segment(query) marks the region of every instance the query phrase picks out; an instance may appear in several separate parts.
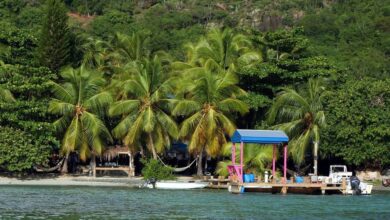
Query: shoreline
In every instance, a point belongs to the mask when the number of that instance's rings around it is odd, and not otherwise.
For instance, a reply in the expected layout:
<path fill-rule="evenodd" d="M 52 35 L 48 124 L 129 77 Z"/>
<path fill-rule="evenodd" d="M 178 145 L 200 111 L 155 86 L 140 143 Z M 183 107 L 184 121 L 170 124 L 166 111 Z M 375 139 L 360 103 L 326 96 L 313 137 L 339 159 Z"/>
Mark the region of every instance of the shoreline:
<path fill-rule="evenodd" d="M 117 187 L 138 187 L 143 181 L 142 177 L 128 178 L 109 178 L 101 177 L 97 178 L 89 177 L 78 177 L 66 176 L 68 177 L 60 176 L 62 177 L 44 178 L 32 178 L 26 179 L 20 178 L 0 177 L 0 185 L 11 186 L 94 186 Z"/>
<path fill-rule="evenodd" d="M 81 176 L 76 177 L 74 176 L 57 176 L 55 177 L 31 177 L 27 178 L 5 177 L 0 177 L 0 186 L 94 186 L 117 187 L 122 187 L 137 188 L 144 183 L 143 177 L 134 177 L 130 178 L 126 177 L 101 177 L 93 178 L 95 177 Z M 190 177 L 183 176 L 181 177 L 177 177 L 177 181 L 190 181 L 195 179 Z"/>
<path fill-rule="evenodd" d="M 0 186 L 80 186 L 103 187 L 120 187 L 137 188 L 144 183 L 143 177 L 134 177 L 130 178 L 124 177 L 100 177 L 96 178 L 85 176 L 73 177 L 75 176 L 59 176 L 55 177 L 45 177 L 41 178 L 37 177 L 29 178 L 2 177 L 0 177 Z M 381 185 L 374 185 L 373 191 L 378 192 L 390 192 L 390 187 L 384 187 Z M 192 177 L 184 177 L 178 177 L 176 181 L 188 181 L 195 179 Z"/>

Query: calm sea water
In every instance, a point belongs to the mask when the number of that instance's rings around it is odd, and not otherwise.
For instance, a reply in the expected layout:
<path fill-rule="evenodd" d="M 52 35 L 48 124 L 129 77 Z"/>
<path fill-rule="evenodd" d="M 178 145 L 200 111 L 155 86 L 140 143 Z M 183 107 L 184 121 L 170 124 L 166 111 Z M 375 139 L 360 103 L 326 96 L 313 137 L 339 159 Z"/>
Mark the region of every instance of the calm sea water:
<path fill-rule="evenodd" d="M 95 187 L 23 187 L 0 186 L 0 219 L 279 219 L 386 219 L 390 219 L 390 193 L 379 193 L 369 196 L 345 196 L 333 195 L 329 196 L 299 195 L 277 195 L 257 193 L 247 193 L 240 195 L 233 195 L 224 190 L 209 190 L 175 191 L 142 189 Z"/>

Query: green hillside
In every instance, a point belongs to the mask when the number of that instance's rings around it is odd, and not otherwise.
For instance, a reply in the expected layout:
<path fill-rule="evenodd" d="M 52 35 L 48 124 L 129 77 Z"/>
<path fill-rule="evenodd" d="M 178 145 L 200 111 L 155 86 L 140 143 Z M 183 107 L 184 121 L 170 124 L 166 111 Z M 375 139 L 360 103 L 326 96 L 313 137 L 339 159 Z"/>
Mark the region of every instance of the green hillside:
<path fill-rule="evenodd" d="M 299 167 L 313 163 L 313 142 L 319 142 L 320 172 L 334 162 L 346 164 L 354 168 L 382 169 L 390 166 L 390 0 L 259 0 L 255 1 L 157 0 L 46 0 L 0 0 L 0 171 L 31 172 L 34 165 L 52 166 L 52 154 L 67 158 L 70 153 L 76 152 L 83 162 L 101 155 L 108 146 L 125 145 L 134 153 L 141 151 L 148 157 L 163 155 L 172 142 L 179 140 L 187 143 L 190 155 L 210 156 L 218 161 L 229 158 L 224 149 L 234 128 L 265 129 L 283 128 L 292 140 L 290 161 Z M 269 168 L 270 163 L 265 160 L 254 166 L 259 172 Z M 317 79 L 322 82 L 315 86 L 310 79 Z M 279 102 L 284 93 L 292 95 Z M 271 111 L 277 111 L 273 121 Z"/>

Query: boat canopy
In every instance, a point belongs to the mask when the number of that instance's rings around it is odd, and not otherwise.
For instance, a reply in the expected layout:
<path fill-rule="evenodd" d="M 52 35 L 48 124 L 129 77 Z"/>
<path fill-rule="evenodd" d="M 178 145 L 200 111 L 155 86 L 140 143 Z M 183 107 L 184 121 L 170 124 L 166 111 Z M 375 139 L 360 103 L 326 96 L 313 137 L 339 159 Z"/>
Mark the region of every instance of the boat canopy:
<path fill-rule="evenodd" d="M 276 144 L 287 143 L 289 140 L 288 136 L 282 131 L 280 130 L 255 130 L 241 129 L 237 129 L 234 133 L 231 139 L 231 142 L 236 143 L 249 143 L 270 144 Z"/>

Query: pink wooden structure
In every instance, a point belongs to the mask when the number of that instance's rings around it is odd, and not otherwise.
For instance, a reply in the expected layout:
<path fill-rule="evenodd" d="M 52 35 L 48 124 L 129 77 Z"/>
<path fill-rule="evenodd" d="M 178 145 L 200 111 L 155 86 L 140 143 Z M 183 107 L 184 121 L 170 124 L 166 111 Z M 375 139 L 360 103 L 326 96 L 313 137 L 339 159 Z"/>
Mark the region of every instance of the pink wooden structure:
<path fill-rule="evenodd" d="M 237 129 L 233 135 L 231 139 L 233 144 L 232 149 L 232 165 L 228 165 L 228 169 L 231 179 L 233 176 L 237 176 L 239 181 L 243 183 L 244 153 L 244 143 L 273 144 L 272 176 L 275 176 L 276 166 L 276 152 L 277 145 L 283 145 L 284 154 L 283 158 L 284 160 L 283 177 L 284 175 L 283 181 L 285 184 L 287 177 L 287 144 L 289 140 L 287 135 L 283 131 L 277 130 L 251 130 Z M 240 144 L 239 150 L 240 160 L 239 164 L 236 163 L 236 143 Z"/>

